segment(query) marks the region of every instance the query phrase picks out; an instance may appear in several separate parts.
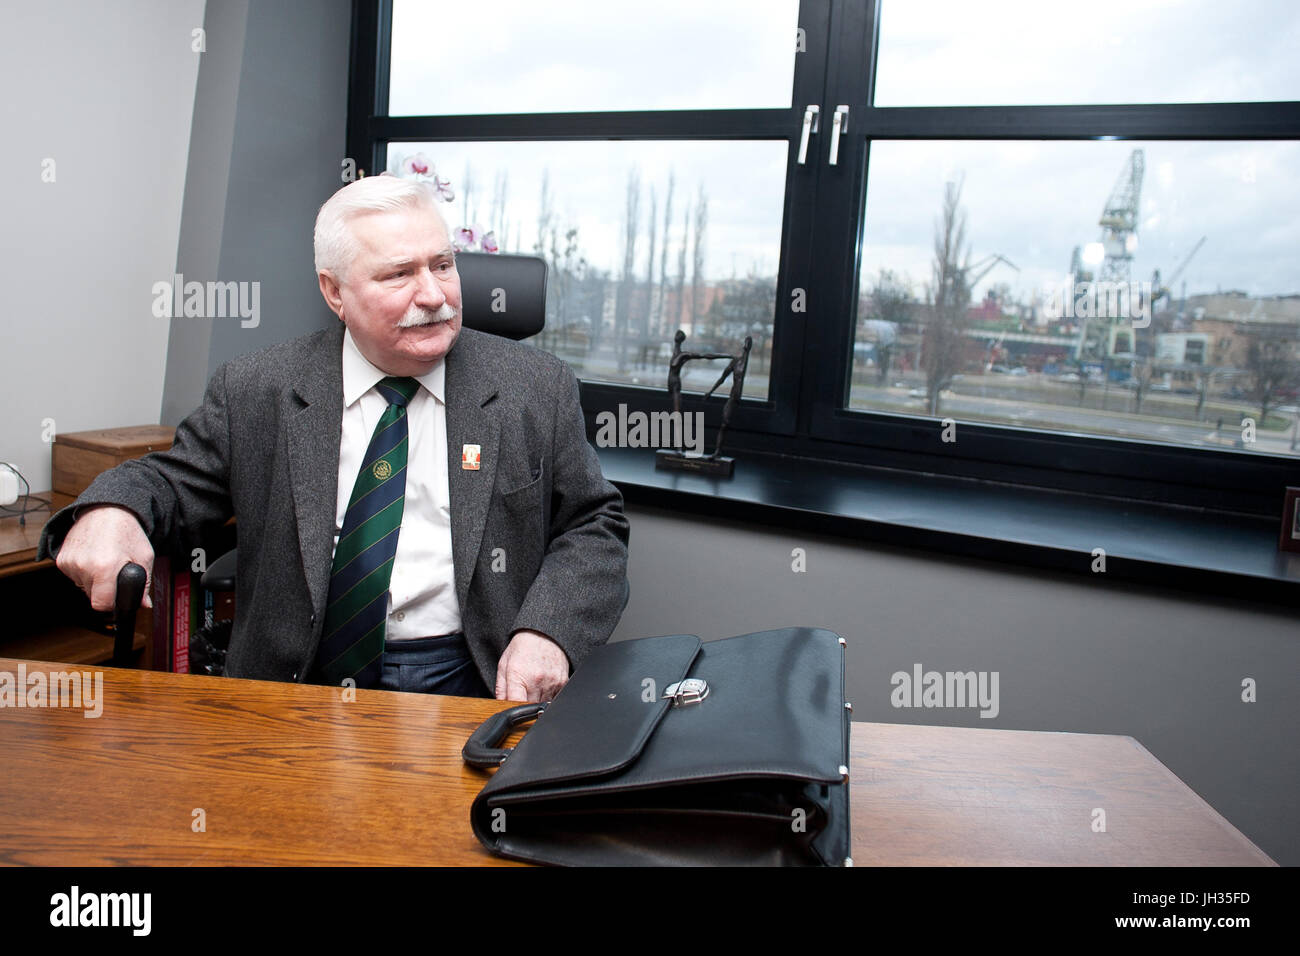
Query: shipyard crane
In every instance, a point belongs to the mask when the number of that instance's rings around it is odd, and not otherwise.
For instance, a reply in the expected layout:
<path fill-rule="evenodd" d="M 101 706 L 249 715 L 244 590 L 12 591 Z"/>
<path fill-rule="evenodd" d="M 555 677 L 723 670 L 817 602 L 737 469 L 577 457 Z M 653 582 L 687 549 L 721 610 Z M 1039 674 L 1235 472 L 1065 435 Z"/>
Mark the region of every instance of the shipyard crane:
<path fill-rule="evenodd" d="M 1130 154 L 1105 204 L 1100 220 L 1102 257 L 1097 276 L 1099 282 L 1129 285 L 1133 255 L 1137 248 L 1137 235 L 1142 185 L 1145 167 L 1145 157 L 1143 149 L 1133 149 Z M 1101 360 L 1112 351 L 1111 344 L 1114 337 L 1118 316 L 1100 316 L 1082 319 L 1076 350 L 1076 359 Z M 1077 282 L 1081 263 L 1077 260 L 1071 263 Z"/>
<path fill-rule="evenodd" d="M 1016 272 L 1021 271 L 1010 260 L 999 254 L 991 254 L 976 263 L 966 267 L 966 288 L 972 290 L 984 276 L 988 274 L 997 264 L 1001 263 L 1006 265 Z"/>
<path fill-rule="evenodd" d="M 1099 223 L 1102 228 L 1101 242 L 1104 254 L 1099 277 L 1100 281 L 1129 282 L 1133 254 L 1136 250 L 1138 221 L 1145 162 L 1143 149 L 1134 149 L 1119 176 L 1103 210 Z"/>
<path fill-rule="evenodd" d="M 1086 282 L 1091 282 L 1094 277 L 1094 273 L 1084 268 L 1084 264 L 1082 258 L 1082 246 L 1076 245 L 1073 250 L 1068 274 L 1073 278 L 1073 282 L 1077 285 Z"/>
<path fill-rule="evenodd" d="M 1162 282 L 1158 268 L 1154 273 L 1153 278 L 1152 300 L 1153 306 L 1155 302 L 1165 298 L 1171 298 L 1173 285 L 1182 274 L 1192 259 L 1207 240 L 1207 236 L 1202 236 L 1166 282 Z"/>

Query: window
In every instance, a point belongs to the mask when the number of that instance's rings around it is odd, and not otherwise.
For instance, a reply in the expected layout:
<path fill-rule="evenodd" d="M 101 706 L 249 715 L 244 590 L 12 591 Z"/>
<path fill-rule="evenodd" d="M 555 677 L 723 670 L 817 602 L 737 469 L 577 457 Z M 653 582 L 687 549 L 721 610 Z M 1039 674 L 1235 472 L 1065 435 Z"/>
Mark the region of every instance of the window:
<path fill-rule="evenodd" d="M 1087 7 L 1034 0 L 999 0 L 982 3 L 886 1 L 880 21 L 875 106 L 965 106 L 1166 103 L 1208 103 L 1294 100 L 1300 87 L 1300 65 L 1293 54 L 1300 40 L 1300 23 L 1287 0 L 1245 0 L 1231 5 L 1195 0 L 1171 3 L 1094 0 Z"/>
<path fill-rule="evenodd" d="M 652 11 L 626 8 L 603 0 L 569 0 L 561 6 L 508 0 L 452 7 L 415 0 L 394 0 L 392 11 L 389 111 L 394 116 L 791 107 L 798 0 L 659 0 Z"/>
<path fill-rule="evenodd" d="M 754 341 L 744 398 L 727 440 L 734 447 L 1271 514 L 1296 476 L 1300 425 L 1300 75 L 1300 11 L 1288 3 L 1095 3 L 1087 9 L 1027 2 L 865 4 L 840 0 L 657 5 L 652 17 L 642 8 L 596 3 L 550 8 L 520 3 L 447 10 L 404 0 L 357 3 L 348 151 L 375 168 L 439 178 L 449 198 L 448 217 L 503 250 L 543 254 L 551 266 L 547 329 L 536 344 L 564 357 L 580 376 L 589 413 L 616 406 L 664 409 L 665 358 L 677 327 L 697 351 L 735 352 L 746 334 Z M 715 378 L 703 363 L 686 368 L 687 409 L 718 410 L 700 395 Z"/>
<path fill-rule="evenodd" d="M 745 381 L 745 396 L 766 400 L 780 248 L 783 189 L 787 174 L 784 144 L 770 141 L 676 141 L 421 142 L 389 144 L 386 168 L 396 175 L 417 167 L 442 183 L 446 219 L 490 237 L 490 249 L 541 256 L 548 260 L 548 313 L 545 328 L 534 343 L 566 360 L 583 381 L 662 386 L 675 330 L 689 327 L 691 346 L 716 352 L 750 335 L 756 345 Z M 718 375 L 708 364 L 695 361 L 683 369 L 683 388 L 704 391 Z M 750 173 L 744 179 L 731 174 L 738 167 Z"/>
<path fill-rule="evenodd" d="M 969 141 L 895 140 L 873 143 L 869 167 L 849 407 L 1207 447 L 1238 448 L 1257 454 L 1295 453 L 1294 375 L 1278 375 L 1252 346 L 1278 335 L 1291 344 L 1300 340 L 1299 278 L 1294 254 L 1300 233 L 1300 142 L 1067 141 Z M 936 220 L 949 225 L 953 248 L 942 263 L 935 256 Z M 935 298 L 940 265 L 958 280 L 946 297 Z M 1254 422 L 1253 441 L 1243 441 L 1242 421 Z M 942 220 L 949 197 L 952 216 Z"/>

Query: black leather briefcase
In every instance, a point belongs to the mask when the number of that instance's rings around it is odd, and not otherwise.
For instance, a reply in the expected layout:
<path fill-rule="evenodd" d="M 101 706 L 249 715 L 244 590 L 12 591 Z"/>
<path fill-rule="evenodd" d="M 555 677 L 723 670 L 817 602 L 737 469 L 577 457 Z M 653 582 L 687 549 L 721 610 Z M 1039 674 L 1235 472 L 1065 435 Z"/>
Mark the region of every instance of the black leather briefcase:
<path fill-rule="evenodd" d="M 675 635 L 614 643 L 595 649 L 552 703 L 520 706 L 491 717 L 471 737 L 464 750 L 464 760 L 478 767 L 500 766 L 471 806 L 473 832 L 494 853 L 515 859 L 564 865 L 851 865 L 848 780 L 849 707 L 844 699 L 844 641 L 829 630 L 787 627 L 707 643 L 692 635 Z M 536 722 L 512 751 L 497 747 L 513 726 L 535 717 Z"/>

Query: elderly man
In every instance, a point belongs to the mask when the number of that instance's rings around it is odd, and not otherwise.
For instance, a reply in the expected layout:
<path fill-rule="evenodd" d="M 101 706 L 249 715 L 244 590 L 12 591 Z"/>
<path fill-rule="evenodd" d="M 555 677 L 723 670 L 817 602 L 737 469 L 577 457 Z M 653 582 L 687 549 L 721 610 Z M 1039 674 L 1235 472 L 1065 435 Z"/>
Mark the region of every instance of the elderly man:
<path fill-rule="evenodd" d="M 425 185 L 382 175 L 341 188 L 320 210 L 314 235 L 319 290 L 341 321 L 331 328 L 227 362 L 211 378 L 201 407 L 178 426 L 172 450 L 126 463 L 98 477 L 77 502 L 50 518 L 39 545 L 102 611 L 111 608 L 118 570 L 131 560 L 151 571 L 155 547 L 185 556 L 206 531 L 236 515 L 239 547 L 235 621 L 226 665 L 229 676 L 481 696 L 535 701 L 552 699 L 588 651 L 607 640 L 624 606 L 628 527 L 619 493 L 603 477 L 584 431 L 576 381 L 566 365 L 545 352 L 461 327 L 461 295 L 453 248 L 432 194 Z"/>

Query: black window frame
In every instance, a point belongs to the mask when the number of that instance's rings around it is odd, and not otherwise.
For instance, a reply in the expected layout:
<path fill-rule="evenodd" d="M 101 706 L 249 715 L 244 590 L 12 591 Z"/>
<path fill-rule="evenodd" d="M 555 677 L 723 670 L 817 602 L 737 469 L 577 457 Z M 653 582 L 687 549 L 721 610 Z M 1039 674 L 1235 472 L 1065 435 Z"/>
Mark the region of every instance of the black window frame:
<path fill-rule="evenodd" d="M 798 19 L 808 42 L 798 61 L 789 109 L 638 111 L 390 117 L 387 113 L 392 0 L 354 0 L 347 152 L 368 170 L 385 168 L 390 141 L 436 141 L 664 139 L 788 139 L 789 147 L 769 398 L 742 402 L 728 432 L 727 450 L 775 454 L 1179 505 L 1254 516 L 1278 516 L 1286 486 L 1300 484 L 1300 459 L 959 421 L 960 441 L 942 442 L 942 419 L 848 409 L 845 401 L 854 340 L 866 189 L 871 143 L 883 140 L 1300 140 L 1300 101 L 1242 103 L 960 107 L 875 107 L 872 98 L 877 56 L 880 0 L 802 0 Z M 624 404 L 631 410 L 667 410 L 664 390 L 584 380 L 581 394 L 590 424 L 596 412 Z M 799 124 L 807 103 L 821 106 L 821 130 L 810 145 L 808 165 L 796 166 Z M 838 103 L 850 106 L 849 133 L 841 138 L 837 167 L 826 164 L 831 114 Z M 807 290 L 807 311 L 795 314 L 788 308 L 795 288 Z M 687 412 L 707 408 L 696 396 L 683 395 Z M 707 405 L 710 425 L 717 421 L 717 402 Z"/>

